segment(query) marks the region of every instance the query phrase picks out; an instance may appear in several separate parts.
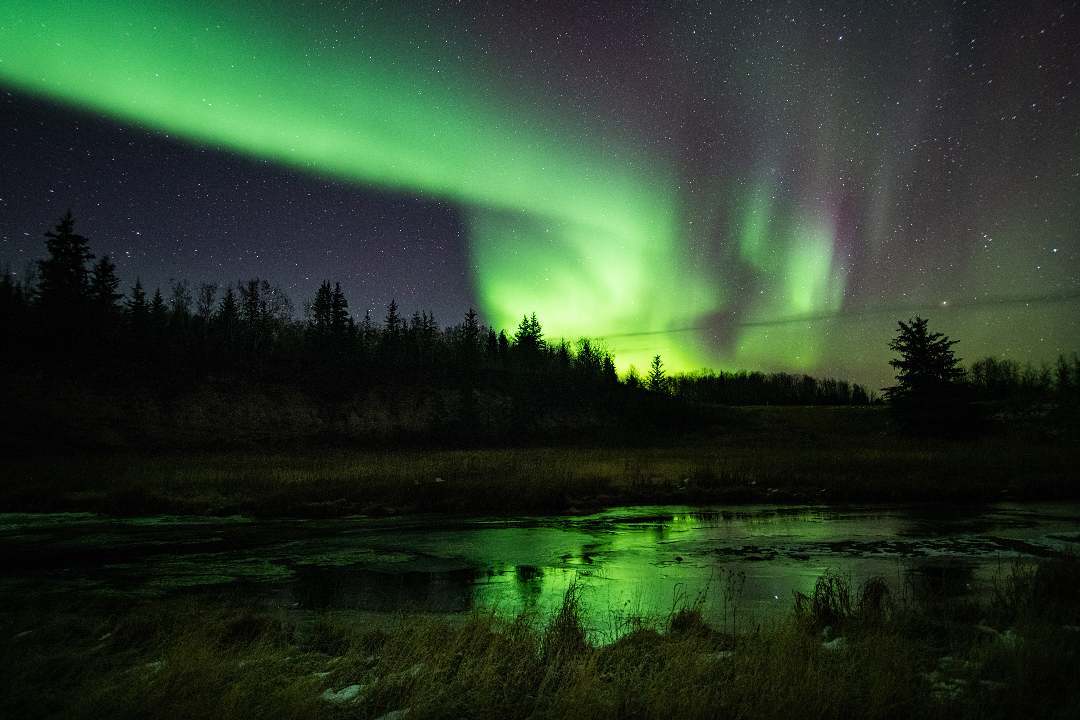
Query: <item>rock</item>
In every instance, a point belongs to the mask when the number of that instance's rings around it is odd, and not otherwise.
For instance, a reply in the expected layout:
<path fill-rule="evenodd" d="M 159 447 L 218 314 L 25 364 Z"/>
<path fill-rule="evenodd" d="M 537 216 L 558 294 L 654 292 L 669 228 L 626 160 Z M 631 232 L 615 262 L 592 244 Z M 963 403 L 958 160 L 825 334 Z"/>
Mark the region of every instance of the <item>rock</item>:
<path fill-rule="evenodd" d="M 335 704 L 342 704 L 354 701 L 360 694 L 362 687 L 360 684 L 351 684 L 337 691 L 330 689 L 325 690 L 321 695 L 321 699 L 327 702 Z"/>

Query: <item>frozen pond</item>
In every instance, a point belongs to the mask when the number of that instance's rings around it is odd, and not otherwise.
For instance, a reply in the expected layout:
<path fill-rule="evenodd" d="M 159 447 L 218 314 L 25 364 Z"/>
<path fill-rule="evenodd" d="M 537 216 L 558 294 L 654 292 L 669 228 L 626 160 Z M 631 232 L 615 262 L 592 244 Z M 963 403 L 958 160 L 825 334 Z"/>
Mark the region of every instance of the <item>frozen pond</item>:
<path fill-rule="evenodd" d="M 679 601 L 704 595 L 706 615 L 719 622 L 734 604 L 745 618 L 789 610 L 793 591 L 809 592 L 818 576 L 830 569 L 858 581 L 879 574 L 899 589 L 978 594 L 1017 557 L 1046 557 L 1080 550 L 1080 504 L 1002 505 L 974 508 L 769 506 L 693 507 L 666 506 L 618 508 L 587 516 L 492 518 L 407 517 L 322 520 L 162 517 L 118 519 L 85 514 L 0 514 L 0 551 L 8 560 L 1 592 L 63 592 L 70 589 L 145 597 L 184 592 L 239 593 L 298 610 L 334 608 L 386 611 L 460 612 L 483 606 L 510 613 L 530 608 L 545 610 L 557 605 L 570 582 L 578 582 L 590 616 L 605 624 L 633 614 L 664 615 Z"/>

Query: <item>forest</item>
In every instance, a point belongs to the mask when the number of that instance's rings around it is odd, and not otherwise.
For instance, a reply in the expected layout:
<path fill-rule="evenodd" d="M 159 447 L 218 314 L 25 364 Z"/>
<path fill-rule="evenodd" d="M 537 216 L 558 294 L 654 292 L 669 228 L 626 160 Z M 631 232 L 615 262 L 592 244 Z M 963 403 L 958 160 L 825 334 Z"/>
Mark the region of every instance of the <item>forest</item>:
<path fill-rule="evenodd" d="M 227 284 L 178 282 L 151 292 L 137 280 L 125 293 L 110 257 L 94 257 L 90 240 L 78 233 L 70 211 L 46 235 L 45 257 L 19 279 L 9 271 L 0 275 L 0 307 L 11 426 L 10 443 L 109 444 L 100 428 L 112 426 L 124 444 L 223 443 L 233 435 L 245 439 L 348 439 L 353 441 L 488 442 L 599 439 L 649 441 L 713 424 L 717 405 L 872 405 L 884 401 L 877 391 L 843 380 L 782 373 L 711 371 L 669 375 L 658 355 L 643 375 L 632 367 L 621 372 L 601 339 L 549 339 L 536 313 L 524 313 L 518 327 L 509 330 L 486 326 L 471 307 L 457 322 L 443 326 L 428 311 L 403 312 L 392 300 L 380 318 L 354 316 L 339 282 L 323 281 L 314 297 L 297 307 L 281 288 L 260 277 Z M 996 357 L 977 360 L 953 378 L 964 388 L 965 401 L 1037 405 L 1072 397 L 1080 383 L 1080 359 L 1075 355 L 1039 369 Z M 57 413 L 72 433 L 57 433 Z"/>

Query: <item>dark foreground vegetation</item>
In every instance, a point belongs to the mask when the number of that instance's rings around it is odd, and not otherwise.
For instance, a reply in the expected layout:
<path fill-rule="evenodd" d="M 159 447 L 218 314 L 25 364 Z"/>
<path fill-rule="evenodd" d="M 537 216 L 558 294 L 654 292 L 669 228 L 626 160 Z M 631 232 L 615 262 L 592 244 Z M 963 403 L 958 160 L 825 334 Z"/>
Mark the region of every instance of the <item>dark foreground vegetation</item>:
<path fill-rule="evenodd" d="M 737 615 L 715 627 L 703 622 L 700 603 L 685 604 L 666 618 L 628 618 L 607 636 L 592 629 L 574 587 L 551 618 L 529 613 L 509 618 L 480 611 L 466 616 L 374 615 L 346 611 L 309 613 L 246 605 L 238 598 L 154 600 L 131 605 L 103 598 L 11 597 L 0 619 L 0 716 L 24 718 L 539 718 L 780 718 L 1075 718 L 1080 712 L 1080 567 L 1075 559 L 1064 558 L 1004 570 L 984 599 L 955 598 L 937 589 L 911 586 L 895 593 L 879 578 L 853 589 L 842 577 L 825 574 L 809 597 L 796 595 L 790 616 L 761 622 Z"/>

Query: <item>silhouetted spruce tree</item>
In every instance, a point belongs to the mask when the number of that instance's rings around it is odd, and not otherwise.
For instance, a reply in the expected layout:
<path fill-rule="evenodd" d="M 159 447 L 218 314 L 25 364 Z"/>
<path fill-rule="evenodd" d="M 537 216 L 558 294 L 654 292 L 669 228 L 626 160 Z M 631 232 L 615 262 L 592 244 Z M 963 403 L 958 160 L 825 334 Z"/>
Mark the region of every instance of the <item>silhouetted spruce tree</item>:
<path fill-rule="evenodd" d="M 462 327 L 462 339 L 465 346 L 471 354 L 479 345 L 480 333 L 481 328 L 478 315 L 474 308 L 470 307 L 465 316 L 464 323 Z"/>
<path fill-rule="evenodd" d="M 336 283 L 330 297 L 330 328 L 335 337 L 339 340 L 343 339 L 346 335 L 350 324 L 350 316 L 348 310 L 348 303 L 344 293 L 339 283 Z"/>
<path fill-rule="evenodd" d="M 96 308 L 110 316 L 119 310 L 119 303 L 124 295 L 118 291 L 120 281 L 115 272 L 116 267 L 111 261 L 109 255 L 104 255 L 94 264 L 90 278 L 90 298 Z"/>
<path fill-rule="evenodd" d="M 514 346 L 525 354 L 530 355 L 537 353 L 543 346 L 543 335 L 542 328 L 534 311 L 530 316 L 523 315 L 522 319 L 514 336 Z"/>
<path fill-rule="evenodd" d="M 384 337 L 391 338 L 396 338 L 402 328 L 402 322 L 398 312 L 397 302 L 393 298 L 387 307 L 387 312 L 384 320 L 383 331 Z"/>
<path fill-rule="evenodd" d="M 235 293 L 232 287 L 227 287 L 224 295 L 221 300 L 217 315 L 217 319 L 221 325 L 231 331 L 239 319 L 239 311 Z"/>
<path fill-rule="evenodd" d="M 500 330 L 498 337 L 498 355 L 501 361 L 505 361 L 509 354 L 510 343 L 509 339 L 504 330 Z"/>
<path fill-rule="evenodd" d="M 564 371 L 570 368 L 572 363 L 573 358 L 569 346 L 565 340 L 561 340 L 555 349 L 555 362 L 560 371 Z"/>
<path fill-rule="evenodd" d="M 649 373 L 647 377 L 646 386 L 651 392 L 660 393 L 666 392 L 667 382 L 660 354 L 656 354 L 652 360 Z"/>
<path fill-rule="evenodd" d="M 598 374 L 599 366 L 599 358 L 593 351 L 591 341 L 587 338 L 581 338 L 578 342 L 578 351 L 575 359 L 577 368 L 580 375 L 586 379 L 590 379 Z"/>
<path fill-rule="evenodd" d="M 330 332 L 333 322 L 333 293 L 329 281 L 324 280 L 319 287 L 310 308 L 310 328 L 315 337 L 319 338 L 326 337 Z"/>
<path fill-rule="evenodd" d="M 974 406 L 968 401 L 963 371 L 952 349 L 956 342 L 941 333 L 929 331 L 927 319 L 916 317 L 909 322 L 899 321 L 897 335 L 890 343 L 890 348 L 900 356 L 889 362 L 897 371 L 897 385 L 884 389 L 895 417 L 907 430 L 919 433 L 956 435 L 971 431 L 979 425 Z"/>
<path fill-rule="evenodd" d="M 375 343 L 378 333 L 371 318 L 370 310 L 366 310 L 364 318 L 361 322 L 359 328 L 360 340 L 363 348 L 366 350 Z"/>
<path fill-rule="evenodd" d="M 240 319 L 246 324 L 250 326 L 258 324 L 262 317 L 263 302 L 261 296 L 261 286 L 258 278 L 253 278 L 239 285 L 240 296 L 239 311 Z"/>
<path fill-rule="evenodd" d="M 601 378 L 607 385 L 618 385 L 618 377 L 615 365 L 612 356 L 606 353 L 603 357 L 601 368 Z"/>
<path fill-rule="evenodd" d="M 37 291 L 38 302 L 45 308 L 71 317 L 76 314 L 87 297 L 89 288 L 89 274 L 87 263 L 94 258 L 86 238 L 74 232 L 74 220 L 70 209 L 53 229 L 45 233 L 48 257 L 38 262 L 39 280 Z"/>
<path fill-rule="evenodd" d="M 130 298 L 126 301 L 126 314 L 132 327 L 137 333 L 145 331 L 149 323 L 149 308 L 144 290 L 140 279 L 137 278 L 132 290 Z"/>
<path fill-rule="evenodd" d="M 888 363 L 897 370 L 897 384 L 885 389 L 886 397 L 891 401 L 903 398 L 930 398 L 940 395 L 961 382 L 964 376 L 959 360 L 951 349 L 957 343 L 941 333 L 928 331 L 928 320 L 917 316 L 908 323 L 899 320 L 897 336 L 890 343 L 889 348 L 900 355 Z"/>

